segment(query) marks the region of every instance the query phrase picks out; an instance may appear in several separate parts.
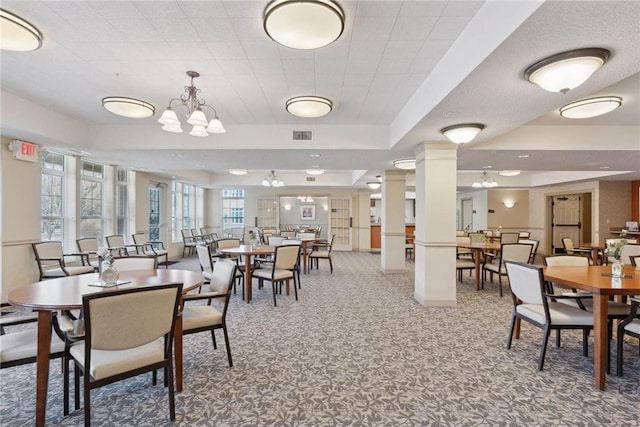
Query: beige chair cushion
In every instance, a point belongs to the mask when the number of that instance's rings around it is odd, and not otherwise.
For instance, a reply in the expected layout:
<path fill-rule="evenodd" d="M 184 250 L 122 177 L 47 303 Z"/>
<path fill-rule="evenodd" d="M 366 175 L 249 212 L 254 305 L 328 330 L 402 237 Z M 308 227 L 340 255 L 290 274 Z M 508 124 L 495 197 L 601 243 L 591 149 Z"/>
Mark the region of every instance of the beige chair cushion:
<path fill-rule="evenodd" d="M 563 304 L 549 302 L 549 312 L 552 324 L 557 325 L 593 325 L 593 314 L 587 311 L 582 310 Z M 517 312 L 530 319 L 540 324 L 546 324 L 544 309 L 543 305 L 531 304 L 521 304 L 516 307 Z"/>
<path fill-rule="evenodd" d="M 484 269 L 495 273 L 503 274 L 503 275 L 507 274 L 505 265 L 503 263 L 501 269 L 499 269 L 499 265 L 497 264 L 496 264 L 489 263 L 484 265 Z"/>
<path fill-rule="evenodd" d="M 459 269 L 475 269 L 475 262 L 473 261 L 463 259 L 460 259 L 456 260 L 456 268 Z"/>
<path fill-rule="evenodd" d="M 293 272 L 289 270 L 276 269 L 275 271 L 267 269 L 261 269 L 253 271 L 253 276 L 256 277 L 271 280 L 272 278 L 272 271 L 273 271 L 273 279 L 277 281 L 289 279 L 293 279 Z"/>
<path fill-rule="evenodd" d="M 314 251 L 309 254 L 309 257 L 314 258 L 329 258 L 330 254 L 328 251 Z M 413 245 L 409 245 L 407 246 L 413 248 Z"/>
<path fill-rule="evenodd" d="M 638 334 L 640 334 L 640 320 L 634 320 L 630 323 L 628 324 L 623 328 L 627 331 L 632 332 Z"/>
<path fill-rule="evenodd" d="M 164 361 L 164 348 L 163 339 L 159 339 L 144 345 L 130 349 L 122 350 L 92 350 L 91 355 L 91 365 L 89 371 L 92 377 L 97 380 L 115 375 L 159 362 Z M 82 365 L 85 359 L 85 342 L 80 342 L 70 348 L 70 354 Z"/>
<path fill-rule="evenodd" d="M 0 336 L 0 363 L 35 357 L 37 353 L 37 328 L 33 328 L 23 331 L 5 334 Z M 52 334 L 50 353 L 58 353 L 64 351 L 64 343 L 57 335 Z"/>
<path fill-rule="evenodd" d="M 209 305 L 186 305 L 182 313 L 183 323 L 183 330 L 186 331 L 203 327 L 218 325 L 222 324 L 222 313 L 215 308 Z"/>
<path fill-rule="evenodd" d="M 65 268 L 69 275 L 77 275 L 86 273 L 90 273 L 94 272 L 94 266 L 67 266 Z M 61 268 L 51 268 L 53 269 L 48 269 L 44 271 L 43 277 L 65 277 L 66 275 Z"/>

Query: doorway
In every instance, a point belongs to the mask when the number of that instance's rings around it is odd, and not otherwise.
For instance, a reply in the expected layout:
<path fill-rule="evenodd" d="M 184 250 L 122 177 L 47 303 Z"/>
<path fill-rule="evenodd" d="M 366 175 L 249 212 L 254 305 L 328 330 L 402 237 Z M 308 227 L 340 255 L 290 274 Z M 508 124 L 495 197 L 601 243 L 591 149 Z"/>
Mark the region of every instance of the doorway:
<path fill-rule="evenodd" d="M 464 230 L 468 228 L 469 232 L 474 230 L 473 225 L 473 201 L 472 197 L 467 199 L 461 199 L 461 224 L 459 224 L 459 229 Z"/>
<path fill-rule="evenodd" d="M 164 190 L 164 186 L 154 186 L 149 188 L 149 241 L 160 241 L 164 242 L 164 237 L 165 227 L 163 223 L 162 204 Z"/>
<path fill-rule="evenodd" d="M 550 227 L 551 231 L 551 254 L 564 253 L 564 247 L 562 243 L 562 238 L 571 238 L 575 248 L 591 240 L 591 193 L 584 193 L 582 194 L 572 194 L 552 196 L 548 197 L 551 205 Z"/>

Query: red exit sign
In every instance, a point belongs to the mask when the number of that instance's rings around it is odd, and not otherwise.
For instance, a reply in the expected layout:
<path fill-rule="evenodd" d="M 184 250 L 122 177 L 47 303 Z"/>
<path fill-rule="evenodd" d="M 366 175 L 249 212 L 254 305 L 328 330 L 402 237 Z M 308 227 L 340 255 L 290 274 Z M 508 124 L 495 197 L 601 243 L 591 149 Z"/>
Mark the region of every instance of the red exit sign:
<path fill-rule="evenodd" d="M 10 143 L 9 147 L 13 153 L 14 159 L 22 160 L 32 162 L 38 162 L 38 146 L 34 144 L 23 141 L 15 140 Z"/>

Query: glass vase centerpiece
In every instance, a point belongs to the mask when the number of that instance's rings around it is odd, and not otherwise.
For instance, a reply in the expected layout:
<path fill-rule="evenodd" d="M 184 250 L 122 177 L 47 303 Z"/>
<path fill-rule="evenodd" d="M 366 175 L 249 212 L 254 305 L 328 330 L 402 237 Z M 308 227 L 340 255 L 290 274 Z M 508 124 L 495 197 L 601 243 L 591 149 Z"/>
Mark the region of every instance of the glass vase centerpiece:
<path fill-rule="evenodd" d="M 112 254 L 108 248 L 102 246 L 97 252 L 99 259 L 99 277 L 102 283 L 109 285 L 112 284 L 116 284 L 119 277 L 119 272 L 114 265 L 114 258 Z"/>
<path fill-rule="evenodd" d="M 620 239 L 613 241 L 608 243 L 605 252 L 605 256 L 610 257 L 614 259 L 611 265 L 613 277 L 622 277 L 623 264 L 621 258 L 623 249 L 627 242 L 626 237 L 626 230 L 623 229 L 620 235 Z"/>

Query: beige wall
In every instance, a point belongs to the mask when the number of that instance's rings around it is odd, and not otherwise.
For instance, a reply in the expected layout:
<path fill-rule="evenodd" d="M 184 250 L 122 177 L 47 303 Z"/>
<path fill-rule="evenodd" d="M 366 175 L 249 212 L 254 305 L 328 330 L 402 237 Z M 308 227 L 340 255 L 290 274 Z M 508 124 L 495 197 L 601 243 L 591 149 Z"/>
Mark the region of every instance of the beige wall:
<path fill-rule="evenodd" d="M 632 216 L 631 199 L 631 190 L 632 188 L 631 181 L 600 181 L 599 218 L 599 227 L 601 240 L 606 238 L 615 237 L 609 233 L 610 228 L 624 228 L 626 221 L 630 221 Z"/>
<path fill-rule="evenodd" d="M 1 137 L 2 208 L 2 278 L 0 284 L 2 299 L 3 303 L 9 291 L 17 287 L 33 282 L 38 279 L 38 272 L 30 243 L 40 241 L 40 191 L 41 183 L 39 163 L 31 163 L 14 159 L 8 147 L 10 139 Z"/>
<path fill-rule="evenodd" d="M 493 189 L 488 191 L 487 210 L 488 210 L 487 219 L 488 217 L 487 226 L 490 229 L 494 229 L 501 225 L 503 232 L 525 231 L 529 229 L 529 190 L 507 189 Z M 511 201 L 516 203 L 511 209 L 504 206 L 504 201 Z"/>

